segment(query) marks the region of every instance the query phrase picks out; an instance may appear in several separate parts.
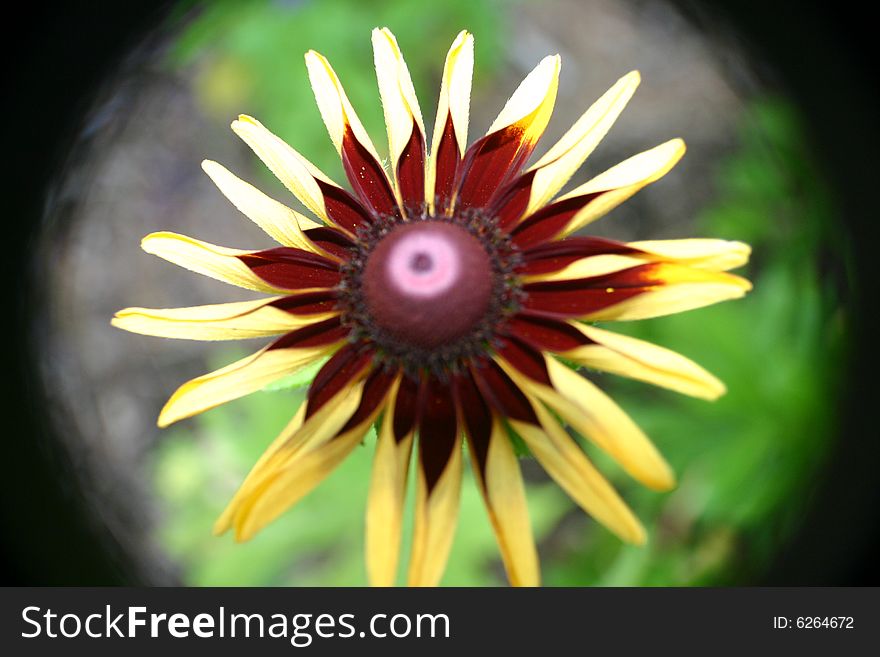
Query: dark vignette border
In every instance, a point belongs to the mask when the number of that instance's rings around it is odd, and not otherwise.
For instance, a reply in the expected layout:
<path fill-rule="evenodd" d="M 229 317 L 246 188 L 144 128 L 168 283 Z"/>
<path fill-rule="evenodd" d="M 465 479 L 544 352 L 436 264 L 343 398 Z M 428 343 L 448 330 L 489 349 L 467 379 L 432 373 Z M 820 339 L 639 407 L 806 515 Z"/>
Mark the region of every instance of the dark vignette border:
<path fill-rule="evenodd" d="M 111 535 L 93 522 L 77 491 L 61 477 L 65 456 L 55 447 L 42 401 L 44 395 L 34 366 L 40 335 L 34 332 L 33 309 L 39 307 L 42 291 L 30 258 L 52 183 L 103 80 L 119 71 L 129 49 L 162 24 L 174 9 L 174 4 L 134 0 L 123 3 L 70 1 L 19 5 L 19 19 L 7 23 L 3 41 L 5 72 L 2 88 L 6 124 L 4 132 L 4 289 L 12 291 L 12 319 L 5 322 L 4 415 L 0 485 L 0 572 L 4 584 L 107 585 L 145 583 Z M 773 67 L 776 76 L 803 110 L 818 160 L 832 184 L 851 266 L 845 273 L 845 298 L 853 338 L 845 389 L 841 390 L 839 439 L 831 468 L 802 530 L 780 554 L 762 585 L 859 585 L 880 583 L 880 571 L 874 557 L 880 546 L 880 489 L 876 476 L 880 444 L 871 412 L 878 387 L 872 366 L 878 359 L 878 315 L 873 307 L 880 298 L 880 279 L 873 261 L 878 235 L 876 154 L 880 152 L 880 87 L 868 52 L 875 39 L 869 35 L 869 10 L 850 3 L 825 3 L 814 0 L 672 0 L 699 26 L 713 33 L 724 22 Z"/>

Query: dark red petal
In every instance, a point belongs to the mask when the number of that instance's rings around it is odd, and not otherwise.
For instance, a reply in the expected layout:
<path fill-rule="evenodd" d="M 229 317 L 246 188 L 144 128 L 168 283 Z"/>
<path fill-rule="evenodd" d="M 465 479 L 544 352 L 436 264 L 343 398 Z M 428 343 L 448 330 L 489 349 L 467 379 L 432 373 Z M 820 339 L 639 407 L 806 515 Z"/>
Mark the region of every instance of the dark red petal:
<path fill-rule="evenodd" d="M 596 237 L 570 237 L 563 240 L 545 243 L 522 251 L 523 264 L 517 268 L 518 273 L 529 275 L 543 274 L 561 270 L 573 262 L 582 258 L 608 254 L 639 254 L 644 252 L 633 248 L 622 242 Z"/>
<path fill-rule="evenodd" d="M 420 462 L 425 478 L 428 495 L 432 491 L 452 456 L 459 430 L 455 406 L 450 385 L 435 378 L 431 377 L 424 380 L 420 391 L 419 428 L 419 454 Z"/>
<path fill-rule="evenodd" d="M 348 124 L 343 139 L 341 156 L 344 168 L 350 183 L 356 194 L 366 206 L 377 216 L 400 216 L 400 212 L 390 184 L 382 166 L 355 136 Z"/>
<path fill-rule="evenodd" d="M 505 183 L 519 172 L 534 148 L 534 143 L 525 142 L 523 138 L 525 132 L 522 127 L 515 124 L 487 135 L 473 143 L 466 153 L 458 177 L 460 181 L 456 210 L 460 211 L 469 208 L 483 208 L 489 206 L 496 194 Z"/>
<path fill-rule="evenodd" d="M 495 362 L 488 359 L 484 359 L 471 366 L 471 373 L 480 391 L 487 403 L 498 411 L 501 415 L 534 424 L 538 424 L 538 420 L 530 403 L 521 390 Z"/>
<path fill-rule="evenodd" d="M 453 383 L 456 403 L 459 409 L 476 458 L 477 465 L 484 474 L 488 448 L 492 428 L 492 417 L 490 411 L 469 372 L 465 372 L 455 377 Z"/>
<path fill-rule="evenodd" d="M 526 343 L 513 336 L 503 340 L 501 345 L 497 347 L 498 354 L 523 374 L 540 383 L 552 387 L 544 358 L 540 351 L 533 348 Z"/>
<path fill-rule="evenodd" d="M 414 428 L 417 420 L 419 387 L 420 381 L 405 375 L 401 380 L 395 404 L 393 420 L 393 427 L 395 439 L 399 444 Z"/>
<path fill-rule="evenodd" d="M 520 249 L 526 249 L 557 238 L 573 217 L 588 203 L 601 194 L 602 192 L 574 197 L 553 203 L 538 210 L 515 227 L 511 232 L 513 241 Z"/>
<path fill-rule="evenodd" d="M 527 293 L 522 305 L 525 309 L 541 311 L 559 316 L 576 317 L 590 314 L 621 302 L 664 284 L 664 280 L 658 274 L 662 263 L 648 263 L 605 275 L 567 281 L 546 282 L 526 284 L 522 289 Z"/>
<path fill-rule="evenodd" d="M 522 312 L 510 319 L 505 326 L 505 331 L 526 343 L 537 349 L 558 352 L 568 351 L 592 342 L 585 335 L 567 323 L 550 317 L 546 317 L 536 313 Z"/>
<path fill-rule="evenodd" d="M 301 289 L 336 286 L 341 280 L 338 263 L 317 254 L 291 247 L 279 247 L 246 255 L 238 256 L 256 275 L 271 285 L 285 289 Z"/>
<path fill-rule="evenodd" d="M 435 214 L 439 216 L 448 213 L 454 192 L 454 186 L 458 170 L 461 164 L 461 158 L 451 113 L 447 117 L 443 134 L 434 156 L 436 160 L 436 172 L 434 194 Z"/>
<path fill-rule="evenodd" d="M 346 235 L 340 231 L 334 228 L 321 226 L 303 231 L 309 240 L 329 253 L 345 261 L 349 260 L 355 247 L 355 243 Z"/>
<path fill-rule="evenodd" d="M 398 159 L 396 175 L 404 208 L 408 214 L 421 214 L 424 208 L 425 200 L 425 146 L 421 130 L 414 118 L 411 137 Z"/>
<path fill-rule="evenodd" d="M 339 317 L 334 317 L 329 319 L 309 325 L 286 334 L 269 345 L 268 349 L 303 348 L 332 344 L 345 338 L 350 330 L 342 325 Z"/>
<path fill-rule="evenodd" d="M 398 373 L 396 370 L 386 370 L 382 368 L 377 368 L 368 377 L 363 390 L 360 403 L 356 411 L 337 435 L 340 435 L 362 423 L 371 415 L 385 398 L 391 385 Z"/>
<path fill-rule="evenodd" d="M 273 302 L 268 305 L 295 315 L 305 315 L 318 314 L 331 311 L 335 309 L 338 295 L 334 290 L 328 290 L 288 296 Z"/>
<path fill-rule="evenodd" d="M 323 196 L 326 211 L 329 218 L 333 223 L 354 235 L 359 227 L 371 224 L 371 217 L 369 211 L 365 209 L 357 199 L 345 190 L 335 185 L 316 179 L 316 181 Z"/>
<path fill-rule="evenodd" d="M 493 205 L 491 214 L 497 218 L 502 229 L 509 232 L 523 215 L 527 208 L 530 197 L 535 171 L 531 171 L 519 176 L 502 191 Z"/>
<path fill-rule="evenodd" d="M 341 348 L 328 360 L 317 374 L 309 388 L 307 398 L 306 418 L 310 417 L 322 406 L 350 383 L 367 368 L 371 366 L 374 354 L 370 349 L 364 349 L 362 344 L 348 344 Z"/>

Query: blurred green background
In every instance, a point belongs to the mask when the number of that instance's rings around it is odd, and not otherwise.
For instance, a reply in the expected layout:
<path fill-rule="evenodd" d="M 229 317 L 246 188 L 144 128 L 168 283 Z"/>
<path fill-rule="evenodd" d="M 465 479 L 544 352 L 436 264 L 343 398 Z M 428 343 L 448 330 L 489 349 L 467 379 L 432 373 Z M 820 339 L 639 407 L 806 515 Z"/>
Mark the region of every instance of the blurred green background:
<path fill-rule="evenodd" d="M 729 128 L 720 146 L 691 148 L 692 168 L 640 196 L 596 225 L 617 238 L 714 237 L 743 240 L 754 248 L 752 263 L 742 272 L 756 288 L 746 299 L 666 318 L 612 326 L 616 329 L 682 352 L 722 378 L 730 392 L 713 404 L 606 375 L 590 374 L 651 436 L 679 474 L 680 486 L 669 494 L 658 494 L 638 487 L 606 459 L 588 449 L 645 523 L 651 537 L 646 548 L 627 547 L 581 513 L 529 458 L 524 460 L 530 510 L 546 585 L 743 585 L 762 577 L 780 548 L 802 521 L 830 445 L 838 370 L 845 346 L 845 324 L 828 264 L 839 257 L 830 229 L 835 212 L 810 153 L 796 108 L 770 87 L 741 84 L 728 107 Z M 480 134 L 515 86 L 510 52 L 522 48 L 554 52 L 551 37 L 525 44 L 510 38 L 524 4 L 560 23 L 577 18 L 578 2 L 523 3 L 458 0 L 430 4 L 400 0 L 365 3 L 352 0 L 303 2 L 213 2 L 204 6 L 185 3 L 171 22 L 180 35 L 163 54 L 160 69 L 184 76 L 197 108 L 209 123 L 225 126 L 237 113 L 253 114 L 337 180 L 342 171 L 315 107 L 301 57 L 311 47 L 329 56 L 380 153 L 386 140 L 369 47 L 369 29 L 387 24 L 397 35 L 411 71 L 427 125 L 432 126 L 443 58 L 454 35 L 464 27 L 476 35 L 476 64 L 471 139 Z M 374 440 L 372 436 L 313 493 L 247 545 L 212 536 L 211 526 L 253 463 L 295 410 L 304 391 L 291 387 L 255 394 L 163 431 L 147 455 L 147 479 L 158 502 L 154 532 L 184 582 L 195 585 L 364 585 L 363 516 Z M 505 581 L 486 514 L 470 473 L 465 478 L 458 530 L 443 585 L 502 585 Z M 661 113 L 648 131 L 636 128 L 653 115 L 651 88 L 631 101 L 643 113 L 621 128 L 624 146 L 600 153 L 594 172 L 624 156 L 673 136 Z M 562 77 L 559 105 L 544 149 L 589 105 L 562 88 L 579 81 L 576 56 L 561 47 L 565 67 L 574 66 L 575 78 Z M 277 198 L 290 199 L 258 162 L 246 159 L 248 169 L 237 172 Z M 219 367 L 254 349 L 215 344 L 206 352 L 203 371 Z M 606 87 L 626 69 L 596 75 Z M 692 200 L 683 210 L 668 197 L 683 195 Z M 648 50 L 633 53 L 635 61 L 653 56 Z M 214 241 L 208 226 L 195 236 Z M 212 142 L 197 156 L 214 157 Z M 621 142 L 614 130 L 607 140 Z"/>

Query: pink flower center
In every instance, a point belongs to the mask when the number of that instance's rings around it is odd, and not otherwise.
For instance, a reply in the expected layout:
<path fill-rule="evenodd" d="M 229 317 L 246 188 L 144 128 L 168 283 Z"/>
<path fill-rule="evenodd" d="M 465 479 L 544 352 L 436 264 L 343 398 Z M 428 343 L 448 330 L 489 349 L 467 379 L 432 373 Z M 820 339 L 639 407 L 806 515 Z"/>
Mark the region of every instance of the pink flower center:
<path fill-rule="evenodd" d="M 429 220 L 405 224 L 396 228 L 378 243 L 367 259 L 362 280 L 365 303 L 375 322 L 395 338 L 408 345 L 424 348 L 435 348 L 463 337 L 470 333 L 485 315 L 489 306 L 493 285 L 493 272 L 489 257 L 479 240 L 464 228 L 447 222 Z"/>

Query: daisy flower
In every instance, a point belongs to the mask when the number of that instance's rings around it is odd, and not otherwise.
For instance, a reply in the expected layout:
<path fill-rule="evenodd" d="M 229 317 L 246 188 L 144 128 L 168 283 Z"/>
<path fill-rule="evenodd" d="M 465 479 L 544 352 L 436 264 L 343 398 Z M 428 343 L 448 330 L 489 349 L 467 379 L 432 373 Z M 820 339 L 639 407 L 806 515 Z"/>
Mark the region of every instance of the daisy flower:
<path fill-rule="evenodd" d="M 675 486 L 672 470 L 646 436 L 608 396 L 575 369 L 580 366 L 633 378 L 711 400 L 724 393 L 723 383 L 687 358 L 660 347 L 595 327 L 593 322 L 657 317 L 743 296 L 750 282 L 725 272 L 748 261 L 749 247 L 738 242 L 710 239 L 623 242 L 574 234 L 668 172 L 686 151 L 677 138 L 624 161 L 563 195 L 557 195 L 614 123 L 640 82 L 636 71 L 622 77 L 534 165 L 524 168 L 550 119 L 557 92 L 560 57 L 546 56 L 520 84 L 484 136 L 467 146 L 474 38 L 464 30 L 456 37 L 446 58 L 431 146 L 413 85 L 396 39 L 387 28 L 372 33 L 375 66 L 388 134 L 389 160 L 386 168 L 327 59 L 312 50 L 304 56 L 317 104 L 352 189 L 341 187 L 251 116 L 239 116 L 231 128 L 319 221 L 313 220 L 260 192 L 214 161 L 202 165 L 224 196 L 282 246 L 263 250 L 236 250 L 165 231 L 146 236 L 143 250 L 195 272 L 269 296 L 256 300 L 174 309 L 127 308 L 113 317 L 114 326 L 141 334 L 184 339 L 221 340 L 273 336 L 274 340 L 251 356 L 182 384 L 162 410 L 157 423 L 162 427 L 259 390 L 281 378 L 324 359 L 297 413 L 252 469 L 214 527 L 218 535 L 232 529 L 237 540 L 248 540 L 319 484 L 377 426 L 377 439 L 366 513 L 366 564 L 371 584 L 393 585 L 398 567 L 406 486 L 411 460 L 416 471 L 415 516 L 407 579 L 410 585 L 436 585 L 441 579 L 455 532 L 465 444 L 512 585 L 538 585 L 540 576 L 520 469 L 510 436 L 518 435 L 550 476 L 590 515 L 626 542 L 643 544 L 646 530 L 588 458 L 570 431 L 594 443 L 640 483 L 662 492 Z"/>

